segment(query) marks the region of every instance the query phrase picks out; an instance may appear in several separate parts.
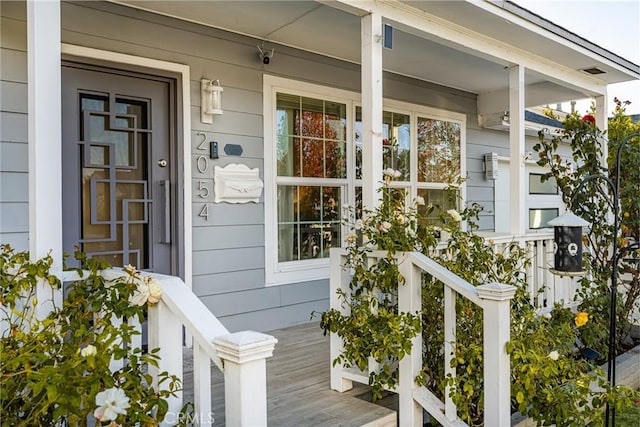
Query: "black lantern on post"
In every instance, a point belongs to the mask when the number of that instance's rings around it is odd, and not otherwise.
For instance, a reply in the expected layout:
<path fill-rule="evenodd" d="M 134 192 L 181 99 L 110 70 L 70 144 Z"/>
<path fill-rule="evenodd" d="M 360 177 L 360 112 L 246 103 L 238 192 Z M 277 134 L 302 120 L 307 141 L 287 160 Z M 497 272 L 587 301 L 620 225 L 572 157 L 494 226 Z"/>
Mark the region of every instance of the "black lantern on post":
<path fill-rule="evenodd" d="M 575 276 L 583 274 L 582 265 L 582 228 L 590 225 L 590 223 L 570 212 L 566 212 L 560 216 L 548 222 L 548 225 L 554 226 L 554 268 L 549 270 L 554 274 L 565 276 Z"/>

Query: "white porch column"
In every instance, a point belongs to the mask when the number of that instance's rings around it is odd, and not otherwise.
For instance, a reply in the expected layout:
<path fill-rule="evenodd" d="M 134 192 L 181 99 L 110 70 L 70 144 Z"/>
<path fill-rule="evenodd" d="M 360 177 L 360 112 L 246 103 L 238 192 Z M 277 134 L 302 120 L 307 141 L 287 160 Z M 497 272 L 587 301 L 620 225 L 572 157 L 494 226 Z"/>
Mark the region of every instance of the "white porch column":
<path fill-rule="evenodd" d="M 609 117 L 607 101 L 606 88 L 605 90 L 605 94 L 595 97 L 595 102 L 596 110 L 595 115 L 597 128 L 603 131 L 607 131 L 608 127 L 608 115 Z M 601 163 L 605 168 L 607 167 L 608 149 L 608 139 L 604 138 L 602 144 L 603 155 Z"/>
<path fill-rule="evenodd" d="M 478 295 L 483 301 L 484 367 L 484 426 L 511 426 L 510 403 L 510 358 L 506 351 L 506 345 L 510 339 L 510 301 L 514 297 L 516 288 L 512 286 L 498 283 L 477 286 Z"/>
<path fill-rule="evenodd" d="M 37 259 L 51 253 L 54 261 L 52 268 L 54 274 L 61 273 L 62 265 L 61 127 L 61 85 L 60 4 L 59 0 L 50 1 L 27 1 L 28 74 L 28 127 L 29 185 L 29 250 L 32 259 Z M 39 285 L 35 293 L 39 302 L 38 316 L 43 317 L 49 312 L 51 300 L 61 302 L 61 293 L 52 291 L 47 285 Z"/>
<path fill-rule="evenodd" d="M 379 198 L 378 189 L 381 185 L 382 179 L 382 51 L 382 19 L 380 14 L 369 14 L 361 17 L 361 48 L 362 64 L 361 68 L 362 94 L 362 141 L 363 145 L 362 168 L 363 189 L 362 193 L 364 209 L 372 209 L 379 204 Z"/>
<path fill-rule="evenodd" d="M 509 193 L 510 207 L 510 233 L 516 235 L 524 234 L 526 230 L 527 226 L 525 206 L 526 188 L 525 183 L 525 167 L 524 163 L 525 149 L 525 132 L 524 125 L 525 93 L 524 89 L 525 85 L 524 66 L 516 65 L 510 69 L 509 110 L 510 129 L 509 133 L 510 149 L 510 166 L 509 170 L 510 180 L 510 189 Z"/>
<path fill-rule="evenodd" d="M 230 427 L 247 426 L 267 426 L 266 363 L 266 358 L 271 357 L 277 340 L 273 336 L 251 331 L 244 331 L 221 337 L 213 341 L 224 364 L 225 400 L 225 417 L 226 425 Z"/>

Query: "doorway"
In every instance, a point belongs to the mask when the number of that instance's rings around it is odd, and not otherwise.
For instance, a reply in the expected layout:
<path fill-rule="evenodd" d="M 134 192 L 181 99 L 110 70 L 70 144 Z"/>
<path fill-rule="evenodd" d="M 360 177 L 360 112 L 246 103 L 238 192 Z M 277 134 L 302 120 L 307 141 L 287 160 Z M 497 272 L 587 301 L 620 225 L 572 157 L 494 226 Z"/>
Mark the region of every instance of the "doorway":
<path fill-rule="evenodd" d="M 62 68 L 63 196 L 63 250 L 71 254 L 76 246 L 92 257 L 102 259 L 114 266 L 132 265 L 141 270 L 165 274 L 176 274 L 176 197 L 175 136 L 174 79 L 64 61 Z"/>

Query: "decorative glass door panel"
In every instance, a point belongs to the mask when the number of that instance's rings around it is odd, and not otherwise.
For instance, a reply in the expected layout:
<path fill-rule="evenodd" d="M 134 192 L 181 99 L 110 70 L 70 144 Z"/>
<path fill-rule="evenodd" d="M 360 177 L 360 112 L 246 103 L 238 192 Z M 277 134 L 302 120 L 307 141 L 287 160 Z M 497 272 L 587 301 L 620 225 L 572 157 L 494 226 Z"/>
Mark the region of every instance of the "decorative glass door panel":
<path fill-rule="evenodd" d="M 94 95 L 81 94 L 82 113 L 81 126 L 83 139 L 80 143 L 82 183 L 82 214 L 81 249 L 89 255 L 104 259 L 114 265 L 124 265 L 131 264 L 143 269 L 149 269 L 149 251 L 146 243 L 149 233 L 149 207 L 150 201 L 148 183 L 147 156 L 150 139 L 148 124 L 149 101 L 135 101 L 115 98 L 115 102 L 110 102 L 108 97 L 98 97 Z"/>
<path fill-rule="evenodd" d="M 92 257 L 102 259 L 115 266 L 133 265 L 140 269 L 170 274 L 172 270 L 171 257 L 171 210 L 166 208 L 172 206 L 170 191 L 171 167 L 169 152 L 170 118 L 168 82 L 153 78 L 148 78 L 73 64 L 63 67 L 63 196 L 64 222 L 63 230 L 65 251 L 69 252 L 75 246 Z"/>

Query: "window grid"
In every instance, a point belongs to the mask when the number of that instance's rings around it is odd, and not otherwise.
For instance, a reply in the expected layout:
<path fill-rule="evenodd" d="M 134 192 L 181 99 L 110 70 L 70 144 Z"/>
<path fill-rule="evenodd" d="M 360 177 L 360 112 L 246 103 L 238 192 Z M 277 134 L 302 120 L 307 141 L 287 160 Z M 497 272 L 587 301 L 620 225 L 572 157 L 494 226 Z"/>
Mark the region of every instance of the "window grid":
<path fill-rule="evenodd" d="M 265 75 L 265 93 L 271 93 L 271 101 L 265 100 L 265 109 L 270 108 L 273 113 L 265 112 L 265 135 L 272 134 L 274 138 L 272 145 L 265 140 L 265 159 L 274 158 L 275 169 L 265 170 L 265 181 L 272 179 L 271 196 L 264 204 L 273 206 L 274 217 L 265 225 L 267 260 L 266 270 L 268 284 L 288 283 L 315 278 L 328 277 L 328 260 L 304 258 L 304 253 L 309 247 L 302 237 L 296 240 L 296 258 L 289 261 L 278 253 L 279 228 L 283 225 L 295 225 L 299 228 L 308 225 L 319 224 L 320 230 L 327 226 L 337 228 L 339 232 L 333 231 L 331 246 L 341 246 L 343 232 L 339 218 L 341 209 L 337 209 L 339 215 L 335 221 L 326 221 L 322 216 L 318 222 L 304 221 L 298 217 L 296 222 L 280 216 L 277 196 L 282 186 L 317 187 L 321 193 L 324 188 L 339 188 L 339 200 L 335 201 L 338 207 L 347 204 L 361 208 L 361 137 L 358 126 L 359 95 L 337 89 L 297 82 Z M 444 199 L 444 189 L 451 185 L 443 180 L 434 182 L 418 180 L 418 119 L 444 123 L 445 130 L 457 132 L 455 144 L 445 141 L 450 149 L 443 160 L 457 163 L 453 169 L 459 174 L 464 173 L 464 163 L 465 115 L 394 101 L 385 101 L 384 118 L 388 126 L 388 139 L 397 138 L 408 155 L 400 180 L 392 181 L 391 187 L 404 190 L 409 202 L 418 195 L 428 193 L 439 199 Z M 320 168 L 311 173 L 305 163 L 305 153 L 302 142 L 297 145 L 297 156 L 301 163 L 296 174 L 281 168 L 283 140 L 289 145 L 293 137 L 322 145 L 314 150 L 323 154 Z M 297 99 L 298 109 L 297 127 L 300 131 L 280 132 L 278 122 L 281 96 Z M 304 113 L 313 105 L 316 111 L 308 113 L 322 118 L 322 128 L 311 131 L 306 127 Z M 332 123 L 327 105 L 344 105 L 344 111 L 339 120 Z M 332 153 L 331 160 L 340 159 L 342 164 L 337 168 L 328 167 L 327 153 Z M 322 244 L 316 254 L 327 255 L 329 246 Z M 466 193 L 463 185 L 460 190 L 463 199 Z M 384 167 L 398 165 L 392 161 Z M 274 121 L 267 122 L 266 117 L 273 117 Z M 274 278 L 281 274 L 288 279 Z M 327 147 L 333 143 L 341 144 L 333 147 Z M 321 199 L 319 203 L 324 206 L 325 201 Z M 318 271 L 312 274 L 312 266 Z M 457 207 L 447 205 L 443 208 Z"/>

